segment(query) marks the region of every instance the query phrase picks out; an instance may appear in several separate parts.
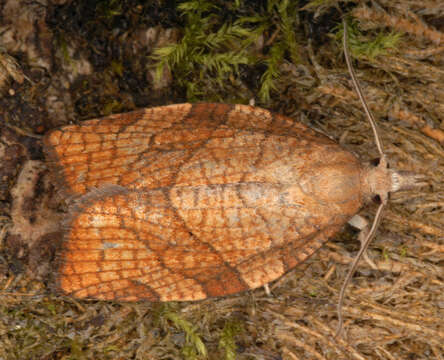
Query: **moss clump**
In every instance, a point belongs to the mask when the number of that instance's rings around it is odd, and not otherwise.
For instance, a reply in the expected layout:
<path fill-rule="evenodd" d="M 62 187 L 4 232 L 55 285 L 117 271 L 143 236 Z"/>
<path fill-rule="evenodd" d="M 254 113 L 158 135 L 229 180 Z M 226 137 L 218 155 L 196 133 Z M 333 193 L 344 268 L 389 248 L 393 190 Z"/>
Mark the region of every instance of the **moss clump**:
<path fill-rule="evenodd" d="M 189 360 L 193 360 L 207 357 L 208 353 L 205 345 L 197 331 L 196 326 L 195 326 L 176 312 L 173 307 L 167 303 L 161 307 L 161 311 L 157 314 L 158 316 L 158 321 L 168 321 L 172 323 L 175 328 L 179 330 L 184 332 L 185 336 L 185 343 L 182 349 L 182 354 L 185 359 Z"/>
<path fill-rule="evenodd" d="M 347 25 L 348 27 L 348 42 L 350 51 L 353 57 L 360 58 L 373 59 L 381 55 L 387 54 L 388 50 L 396 48 L 399 44 L 402 37 L 401 33 L 393 31 L 388 32 L 384 31 L 380 31 L 377 35 L 370 38 L 361 31 L 356 21 L 349 21 Z M 335 34 L 335 39 L 339 42 L 341 42 L 343 37 L 343 25 L 340 23 Z"/>
<path fill-rule="evenodd" d="M 256 12 L 244 1 L 236 1 L 220 3 L 203 0 L 192 0 L 180 4 L 178 8 L 184 19 L 183 35 L 180 42 L 156 49 L 153 54 L 156 64 L 156 73 L 159 80 L 166 66 L 170 69 L 178 83 L 186 89 L 188 100 L 208 99 L 212 89 L 224 89 L 227 83 L 234 83 L 241 75 L 240 68 L 244 65 L 260 65 L 265 66 L 260 82 L 259 98 L 266 103 L 270 98 L 270 94 L 275 88 L 274 82 L 280 76 L 280 66 L 287 57 L 293 63 L 299 63 L 299 47 L 296 40 L 295 30 L 298 19 L 298 10 L 295 3 L 288 0 L 271 0 Z M 239 101 L 244 102 L 249 101 L 241 95 Z"/>
<path fill-rule="evenodd" d="M 243 327 L 241 323 L 236 321 L 229 321 L 225 323 L 219 342 L 219 348 L 224 351 L 225 355 L 225 360 L 236 360 L 236 353 L 237 345 L 236 347 L 235 337 L 243 331 Z"/>

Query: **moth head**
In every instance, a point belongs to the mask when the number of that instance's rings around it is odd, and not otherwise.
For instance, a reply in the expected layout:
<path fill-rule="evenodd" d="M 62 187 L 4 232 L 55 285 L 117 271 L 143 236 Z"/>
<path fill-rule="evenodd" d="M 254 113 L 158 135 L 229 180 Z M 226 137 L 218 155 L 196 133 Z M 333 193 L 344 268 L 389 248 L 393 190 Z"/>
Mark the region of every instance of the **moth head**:
<path fill-rule="evenodd" d="M 364 169 L 364 175 L 362 178 L 362 184 L 365 196 L 368 199 L 379 198 L 380 201 L 385 204 L 388 199 L 389 193 L 399 191 L 407 190 L 426 185 L 426 183 L 423 176 L 407 171 L 397 171 L 389 168 L 388 164 L 384 156 L 383 156 L 375 162 Z"/>

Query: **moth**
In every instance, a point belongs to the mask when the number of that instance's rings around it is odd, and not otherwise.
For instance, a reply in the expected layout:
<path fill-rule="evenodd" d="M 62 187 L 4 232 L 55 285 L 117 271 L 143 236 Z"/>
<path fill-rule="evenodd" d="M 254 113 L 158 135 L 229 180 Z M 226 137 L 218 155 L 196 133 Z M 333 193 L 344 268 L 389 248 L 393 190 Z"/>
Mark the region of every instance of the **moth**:
<path fill-rule="evenodd" d="M 199 104 L 179 104 L 145 109 L 88 121 L 51 131 L 44 137 L 44 150 L 60 188 L 71 205 L 58 258 L 57 283 L 62 292 L 75 297 L 123 301 L 188 301 L 228 295 L 263 286 L 276 279 L 311 256 L 368 202 L 377 195 L 384 205 L 389 192 L 404 189 L 416 181 L 416 177 L 389 169 L 383 153 L 377 167 L 363 163 L 328 137 L 284 116 L 253 106 L 203 103 Z M 372 229 L 366 237 L 371 237 L 380 218 L 381 206 Z"/>
<path fill-rule="evenodd" d="M 262 109 L 241 105 L 211 104 L 181 104 L 142 110 L 84 122 L 53 131 L 45 137 L 45 152 L 56 168 L 61 188 L 73 201 L 60 256 L 58 275 L 59 286 L 65 293 L 78 297 L 128 301 L 141 300 L 180 301 L 227 295 L 259 287 L 276 279 L 311 255 L 342 227 L 375 193 L 373 187 L 381 176 L 388 182 L 391 174 L 384 169 L 363 167 L 356 157 L 325 136 L 287 118 Z"/>

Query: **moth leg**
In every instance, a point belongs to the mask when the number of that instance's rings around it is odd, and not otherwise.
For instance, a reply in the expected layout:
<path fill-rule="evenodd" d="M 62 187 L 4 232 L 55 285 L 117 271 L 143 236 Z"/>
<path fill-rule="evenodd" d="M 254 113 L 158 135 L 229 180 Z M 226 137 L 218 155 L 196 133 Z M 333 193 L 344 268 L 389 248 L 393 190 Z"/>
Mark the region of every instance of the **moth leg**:
<path fill-rule="evenodd" d="M 267 296 L 271 296 L 271 292 L 269 288 L 268 284 L 264 284 L 263 287 L 265 292 Z"/>
<path fill-rule="evenodd" d="M 359 215 L 355 215 L 347 222 L 352 226 L 360 231 L 358 237 L 359 242 L 360 241 L 362 247 L 365 239 L 370 229 L 368 221 L 363 217 Z M 377 270 L 378 269 L 374 262 L 368 257 L 367 252 L 364 252 L 363 257 L 365 260 L 373 270 Z"/>

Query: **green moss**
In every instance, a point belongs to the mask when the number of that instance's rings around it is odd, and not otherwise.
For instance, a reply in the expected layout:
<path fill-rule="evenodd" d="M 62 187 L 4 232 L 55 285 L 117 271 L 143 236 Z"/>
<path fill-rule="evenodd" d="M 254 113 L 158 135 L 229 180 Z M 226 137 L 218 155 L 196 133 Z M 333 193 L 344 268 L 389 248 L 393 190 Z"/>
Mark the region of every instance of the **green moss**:
<path fill-rule="evenodd" d="M 235 337 L 239 334 L 244 330 L 243 326 L 240 322 L 236 321 L 229 321 L 225 323 L 219 342 L 218 347 L 225 352 L 225 360 L 232 360 L 236 359 L 236 351 L 237 345 L 236 347 Z"/>
<path fill-rule="evenodd" d="M 114 73 L 120 77 L 124 76 L 123 75 L 124 70 L 124 66 L 122 62 L 121 61 L 113 60 L 111 62 L 111 69 L 113 72 Z"/>
<path fill-rule="evenodd" d="M 382 249 L 382 253 L 381 255 L 385 262 L 386 261 L 390 260 L 390 258 L 388 250 L 385 248 Z"/>
<path fill-rule="evenodd" d="M 400 250 L 400 256 L 403 257 L 407 257 L 408 253 L 408 248 L 404 245 L 403 245 Z"/>
<path fill-rule="evenodd" d="M 56 38 L 56 43 L 58 47 L 59 47 L 61 51 L 63 56 L 63 60 L 68 64 L 72 64 L 73 62 L 71 57 L 69 54 L 67 42 L 63 34 L 61 33 L 60 32 Z"/>
<path fill-rule="evenodd" d="M 114 16 L 118 16 L 122 15 L 123 9 L 123 1 L 119 0 L 99 0 L 98 2 L 97 0 L 95 12 L 98 17 L 104 20 L 108 21 L 112 20 Z"/>
<path fill-rule="evenodd" d="M 258 91 L 260 99 L 265 102 L 269 100 L 271 91 L 275 90 L 274 82 L 280 74 L 280 67 L 287 56 L 293 63 L 299 63 L 299 47 L 296 40 L 295 29 L 298 16 L 296 3 L 288 0 L 269 0 L 265 8 L 256 13 L 242 1 L 226 2 L 220 7 L 217 2 L 211 2 L 204 0 L 193 0 L 179 4 L 178 9 L 184 18 L 183 37 L 178 43 L 164 46 L 155 50 L 152 56 L 156 62 L 156 78 L 160 79 L 166 67 L 172 71 L 177 82 L 186 89 L 188 99 L 192 101 L 198 100 L 204 97 L 208 99 L 209 93 L 214 89 L 224 89 L 227 83 L 232 83 L 240 77 L 240 67 L 264 64 L 265 70 L 262 75 L 260 87 Z M 260 53 L 254 45 L 268 37 L 268 41 Z M 250 99 L 240 96 L 240 102 L 245 102 Z"/>
<path fill-rule="evenodd" d="M 333 5 L 337 3 L 337 0 L 311 0 L 313 1 L 309 1 L 304 7 L 305 10 L 314 10 L 319 8 L 320 7 L 326 7 L 330 5 Z"/>
<path fill-rule="evenodd" d="M 122 111 L 123 105 L 122 103 L 115 99 L 113 99 L 103 105 L 102 114 L 106 116 L 117 112 Z"/>
<path fill-rule="evenodd" d="M 166 303 L 161 305 L 161 309 L 157 314 L 157 321 L 166 321 L 171 322 L 176 329 L 185 333 L 185 343 L 182 349 L 182 354 L 186 360 L 192 360 L 204 358 L 207 356 L 207 350 L 195 326 L 187 320 L 180 316 L 178 312 L 175 309 L 175 303 Z"/>
<path fill-rule="evenodd" d="M 402 34 L 394 31 L 388 32 L 382 31 L 372 37 L 369 35 L 365 35 L 360 29 L 356 21 L 348 21 L 347 25 L 348 27 L 348 46 L 353 57 L 360 58 L 372 59 L 378 56 L 386 54 L 388 50 L 396 48 L 402 38 Z M 342 22 L 338 27 L 335 37 L 338 42 L 342 42 L 343 32 Z"/>

